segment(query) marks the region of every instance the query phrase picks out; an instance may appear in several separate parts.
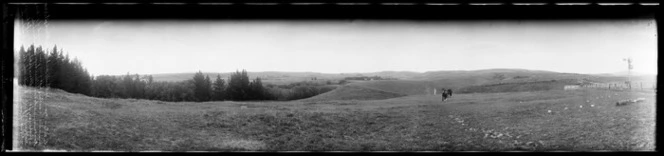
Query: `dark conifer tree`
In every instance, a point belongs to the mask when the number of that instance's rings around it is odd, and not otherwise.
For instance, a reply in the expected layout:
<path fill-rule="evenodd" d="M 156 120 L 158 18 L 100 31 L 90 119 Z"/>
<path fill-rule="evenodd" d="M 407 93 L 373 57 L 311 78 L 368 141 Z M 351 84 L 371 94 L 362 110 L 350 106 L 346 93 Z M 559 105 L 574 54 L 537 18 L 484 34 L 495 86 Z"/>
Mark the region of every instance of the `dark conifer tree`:
<path fill-rule="evenodd" d="M 35 58 L 34 60 L 35 53 L 35 49 L 34 45 L 32 45 L 28 47 L 27 52 L 25 56 L 25 61 L 23 65 L 25 66 L 25 69 L 26 71 L 24 79 L 26 87 L 27 86 L 35 86 Z"/>
<path fill-rule="evenodd" d="M 128 98 L 133 97 L 133 89 L 134 89 L 133 85 L 133 81 L 129 73 L 128 73 L 123 77 L 122 82 L 122 88 L 124 91 L 121 96 L 125 98 Z"/>
<path fill-rule="evenodd" d="M 153 81 L 153 76 L 151 75 L 150 74 L 147 78 L 148 84 L 151 84 Z"/>
<path fill-rule="evenodd" d="M 244 100 L 250 100 L 252 99 L 251 94 L 251 90 L 249 78 L 247 73 L 246 70 L 242 70 L 242 72 L 237 71 L 234 73 L 232 73 L 229 81 L 228 84 L 227 92 L 226 93 L 227 97 L 233 100 L 243 101 Z"/>
<path fill-rule="evenodd" d="M 140 75 L 136 74 L 134 76 L 134 87 L 133 85 L 135 92 L 135 98 L 144 98 L 145 90 L 145 83 L 142 79 L 141 81 Z"/>
<path fill-rule="evenodd" d="M 63 57 L 63 53 L 60 53 L 60 56 L 59 56 L 62 60 L 59 69 L 59 73 L 57 73 L 57 79 L 62 82 L 61 83 L 60 89 L 67 91 L 73 91 L 74 85 L 74 80 L 72 76 L 74 72 L 73 71 L 74 69 L 72 68 L 73 66 L 69 59 L 69 58 L 68 54 L 64 56 Z"/>
<path fill-rule="evenodd" d="M 195 100 L 200 102 L 201 101 L 205 101 L 209 100 L 210 91 L 209 90 L 210 86 L 209 85 L 209 77 L 206 78 L 200 70 L 199 72 L 195 74 L 192 80 L 192 82 L 194 86 L 193 91 L 194 89 Z"/>
<path fill-rule="evenodd" d="M 71 75 L 69 75 L 69 79 L 71 79 L 70 83 L 72 83 L 72 87 L 69 91 L 73 93 L 83 93 L 84 95 L 86 88 L 85 83 L 86 79 L 90 79 L 85 75 L 84 75 L 82 67 L 79 60 L 77 58 L 73 58 L 75 59 L 70 63 L 70 71 Z"/>
<path fill-rule="evenodd" d="M 220 101 L 225 99 L 224 95 L 225 93 L 225 81 L 220 77 L 222 76 L 218 75 L 214 83 L 213 84 L 213 96 L 212 94 L 213 100 L 218 100 Z"/>
<path fill-rule="evenodd" d="M 250 99 L 255 100 L 266 100 L 267 96 L 265 94 L 265 89 L 264 89 L 260 78 L 255 78 L 250 84 L 250 91 L 252 98 Z"/>
<path fill-rule="evenodd" d="M 203 87 L 204 91 L 203 93 L 204 93 L 203 95 L 204 101 L 209 101 L 211 99 L 212 95 L 212 87 L 211 78 L 210 80 L 209 75 L 206 75 Z"/>
<path fill-rule="evenodd" d="M 47 82 L 46 73 L 47 68 L 46 67 L 46 54 L 41 46 L 40 46 L 35 49 L 35 53 L 33 57 L 34 62 L 33 67 L 34 65 L 34 86 L 37 87 L 46 87 Z"/>
<path fill-rule="evenodd" d="M 86 95 L 91 95 L 91 89 L 92 79 L 87 70 L 88 69 L 84 69 L 81 67 L 82 71 L 79 71 L 78 75 L 79 75 L 78 81 L 80 82 L 78 85 L 79 91 L 80 91 L 79 93 Z"/>
<path fill-rule="evenodd" d="M 51 52 L 48 57 L 47 62 L 47 82 L 49 87 L 54 88 L 62 88 L 60 80 L 58 76 L 58 73 L 60 73 L 61 59 L 63 59 L 58 56 L 62 56 L 58 53 L 57 48 L 57 46 L 54 46 L 53 50 Z"/>
<path fill-rule="evenodd" d="M 26 81 L 27 75 L 27 62 L 26 56 L 27 58 L 27 53 L 24 47 L 22 46 L 21 46 L 19 51 L 18 57 L 19 55 L 18 62 L 18 83 L 21 85 L 27 85 Z"/>

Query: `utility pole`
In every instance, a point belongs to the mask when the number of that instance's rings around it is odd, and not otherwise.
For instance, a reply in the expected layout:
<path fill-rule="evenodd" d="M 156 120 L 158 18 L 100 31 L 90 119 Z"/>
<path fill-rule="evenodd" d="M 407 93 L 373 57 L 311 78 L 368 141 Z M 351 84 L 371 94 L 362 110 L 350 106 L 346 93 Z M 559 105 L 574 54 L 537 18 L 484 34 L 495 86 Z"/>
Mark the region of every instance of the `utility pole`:
<path fill-rule="evenodd" d="M 628 66 L 628 71 L 627 80 L 628 86 L 630 89 L 631 91 L 631 70 L 633 69 L 632 60 L 631 58 L 623 58 L 623 61 L 626 61 Z"/>

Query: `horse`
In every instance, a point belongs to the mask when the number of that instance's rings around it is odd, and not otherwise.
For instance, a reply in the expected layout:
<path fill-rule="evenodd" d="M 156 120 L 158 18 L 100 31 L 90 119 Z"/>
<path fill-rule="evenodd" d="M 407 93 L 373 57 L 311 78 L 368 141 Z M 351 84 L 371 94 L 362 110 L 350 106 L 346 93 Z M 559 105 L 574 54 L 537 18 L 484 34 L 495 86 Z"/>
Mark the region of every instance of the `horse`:
<path fill-rule="evenodd" d="M 441 91 L 442 97 L 442 101 L 444 101 L 448 98 L 448 94 L 447 91 L 449 91 L 443 88 L 441 89 L 442 93 Z"/>
<path fill-rule="evenodd" d="M 452 90 L 450 89 L 441 88 L 442 92 L 441 91 L 442 97 L 442 101 L 445 101 L 452 96 Z"/>

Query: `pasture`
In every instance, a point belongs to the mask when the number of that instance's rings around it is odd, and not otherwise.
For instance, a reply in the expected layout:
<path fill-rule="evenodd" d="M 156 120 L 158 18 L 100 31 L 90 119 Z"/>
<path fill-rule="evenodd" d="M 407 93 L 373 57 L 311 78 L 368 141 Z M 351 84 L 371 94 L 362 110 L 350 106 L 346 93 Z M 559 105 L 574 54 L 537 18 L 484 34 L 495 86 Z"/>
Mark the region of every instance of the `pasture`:
<path fill-rule="evenodd" d="M 456 94 L 443 104 L 440 95 L 393 95 L 373 91 L 366 95 L 359 91 L 371 90 L 351 88 L 358 91 L 353 96 L 391 95 L 389 99 L 366 98 L 362 99 L 341 99 L 316 97 L 299 101 L 277 102 L 167 102 L 131 99 L 102 99 L 64 92 L 59 90 L 16 87 L 14 118 L 14 150 L 116 151 L 562 151 L 595 151 L 599 150 L 620 151 L 653 151 L 655 147 L 655 93 L 651 91 L 618 91 L 587 89 L 567 91 L 559 90 L 524 92 Z M 622 99 L 646 98 L 645 102 L 621 106 L 614 103 Z"/>

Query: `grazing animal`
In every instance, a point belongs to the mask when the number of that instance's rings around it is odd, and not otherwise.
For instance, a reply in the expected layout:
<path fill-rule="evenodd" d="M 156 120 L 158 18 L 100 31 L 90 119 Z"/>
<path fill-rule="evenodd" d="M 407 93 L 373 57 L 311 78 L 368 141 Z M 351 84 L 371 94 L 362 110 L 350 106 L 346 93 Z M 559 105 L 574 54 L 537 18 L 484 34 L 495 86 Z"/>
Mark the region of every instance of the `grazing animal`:
<path fill-rule="evenodd" d="M 441 90 L 442 92 L 441 93 L 442 97 L 442 101 L 444 101 L 448 98 L 448 94 L 446 89 L 442 88 Z"/>

